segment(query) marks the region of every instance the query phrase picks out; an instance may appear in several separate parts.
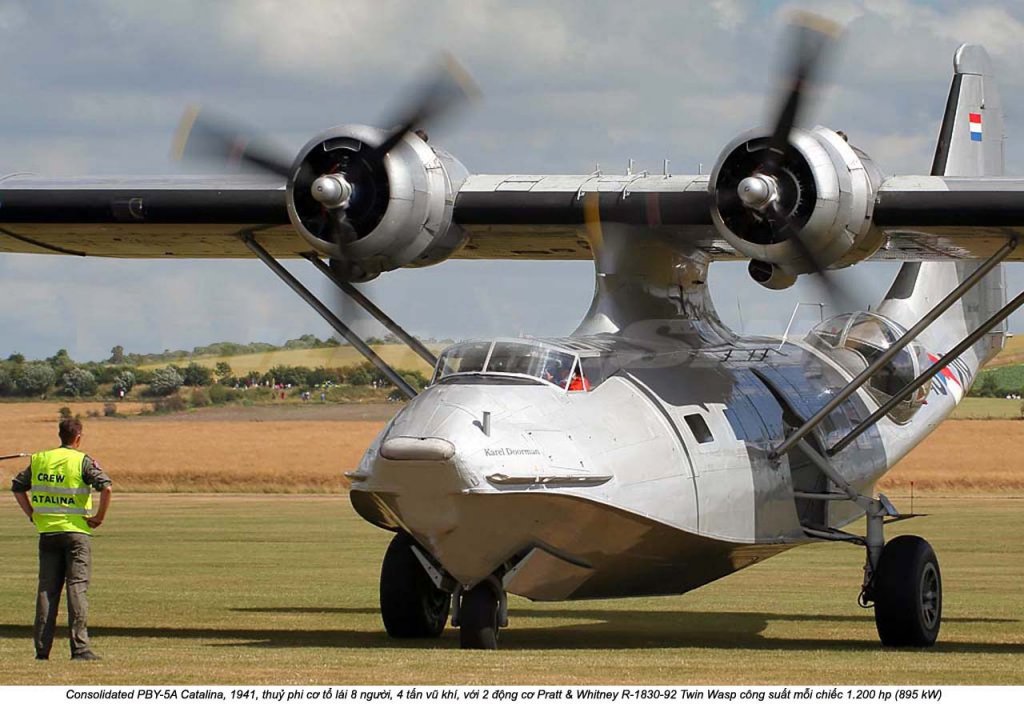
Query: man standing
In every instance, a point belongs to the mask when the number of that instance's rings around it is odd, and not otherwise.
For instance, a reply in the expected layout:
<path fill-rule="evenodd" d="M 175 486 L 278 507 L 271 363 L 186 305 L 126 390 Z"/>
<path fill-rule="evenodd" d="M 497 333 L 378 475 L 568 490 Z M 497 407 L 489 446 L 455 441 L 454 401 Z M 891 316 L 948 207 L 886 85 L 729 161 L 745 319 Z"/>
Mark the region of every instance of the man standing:
<path fill-rule="evenodd" d="M 66 586 L 69 617 L 71 659 L 76 660 L 100 660 L 89 646 L 87 627 L 87 592 L 91 569 L 90 532 L 102 524 L 111 501 L 111 480 L 93 459 L 78 450 L 82 436 L 82 423 L 76 418 L 59 421 L 60 448 L 32 454 L 31 464 L 13 479 L 12 490 L 23 512 L 32 520 L 39 532 L 39 575 L 34 632 L 36 659 L 47 661 L 52 644 L 61 591 Z M 90 487 L 100 491 L 100 505 L 96 514 L 91 516 L 92 502 Z"/>

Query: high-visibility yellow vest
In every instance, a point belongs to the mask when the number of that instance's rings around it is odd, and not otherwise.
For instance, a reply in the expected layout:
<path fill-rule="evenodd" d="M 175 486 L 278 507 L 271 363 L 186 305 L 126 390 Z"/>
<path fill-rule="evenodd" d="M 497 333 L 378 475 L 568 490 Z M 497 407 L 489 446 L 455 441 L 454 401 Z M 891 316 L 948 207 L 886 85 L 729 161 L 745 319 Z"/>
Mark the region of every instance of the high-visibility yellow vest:
<path fill-rule="evenodd" d="M 33 520 L 40 533 L 71 532 L 91 534 L 91 530 L 86 522 L 86 517 L 91 514 L 92 503 L 90 487 L 83 480 L 83 465 L 86 454 L 70 448 L 63 447 L 32 454 L 31 463 L 32 482 L 31 487 L 31 502 L 33 509 Z"/>

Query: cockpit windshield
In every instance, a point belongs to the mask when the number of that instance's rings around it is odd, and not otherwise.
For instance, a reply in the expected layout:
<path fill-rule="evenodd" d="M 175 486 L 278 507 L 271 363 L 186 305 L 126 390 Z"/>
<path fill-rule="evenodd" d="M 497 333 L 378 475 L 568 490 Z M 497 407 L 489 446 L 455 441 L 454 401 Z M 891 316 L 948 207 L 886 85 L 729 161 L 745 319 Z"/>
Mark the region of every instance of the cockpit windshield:
<path fill-rule="evenodd" d="M 455 375 L 475 374 L 480 375 L 499 375 L 528 380 L 530 379 L 554 385 L 565 390 L 584 390 L 578 356 L 543 343 L 528 341 L 499 341 L 474 341 L 456 344 L 444 351 L 440 356 L 434 378 L 434 383 Z"/>

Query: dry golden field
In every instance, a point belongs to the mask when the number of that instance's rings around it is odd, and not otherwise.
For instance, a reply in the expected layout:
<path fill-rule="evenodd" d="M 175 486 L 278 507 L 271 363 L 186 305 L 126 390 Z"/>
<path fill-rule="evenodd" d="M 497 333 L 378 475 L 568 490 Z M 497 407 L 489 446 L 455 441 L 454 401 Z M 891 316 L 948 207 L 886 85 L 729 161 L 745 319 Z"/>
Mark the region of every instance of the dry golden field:
<path fill-rule="evenodd" d="M 344 488 L 343 472 L 353 469 L 367 446 L 399 406 L 393 404 L 303 405 L 291 404 L 282 406 L 222 407 L 168 416 L 135 416 L 127 418 L 86 418 L 83 449 L 97 458 L 115 480 L 118 490 L 184 492 L 337 492 Z M 948 421 L 885 477 L 879 489 L 905 495 L 913 482 L 917 495 L 948 495 L 954 492 L 1017 494 L 1024 492 L 1024 422 L 1008 420 L 953 420 Z M 65 402 L 0 404 L 0 454 L 33 451 L 55 445 L 58 410 Z M 0 463 L 0 477 L 8 479 L 24 465 L 19 461 Z M 73 411 L 82 415 L 102 409 L 99 403 L 70 403 Z M 138 413 L 145 404 L 120 404 L 119 411 L 126 414 Z"/>
<path fill-rule="evenodd" d="M 186 492 L 250 491 L 257 492 L 337 492 L 343 489 L 343 472 L 353 468 L 372 439 L 398 406 L 389 404 L 264 407 L 225 407 L 168 416 L 137 416 L 126 418 L 84 418 L 83 450 L 96 458 L 113 479 L 117 490 Z M 56 445 L 58 410 L 65 402 L 0 404 L 0 455 L 34 451 Z M 102 403 L 70 403 L 73 412 L 84 416 L 90 411 L 102 411 Z M 9 461 L 0 466 L 5 479 L 24 467 L 24 462 Z M 144 404 L 120 404 L 120 413 L 137 413 Z"/>
<path fill-rule="evenodd" d="M 334 347 L 286 350 L 231 356 L 218 356 L 196 357 L 175 362 L 182 365 L 192 361 L 212 369 L 220 362 L 228 363 L 236 375 L 244 375 L 252 371 L 265 372 L 276 366 L 294 366 L 336 368 L 361 365 L 365 360 L 354 348 L 348 345 Z M 407 370 L 417 370 L 429 375 L 432 371 L 425 361 L 404 344 L 384 344 L 373 346 L 374 351 L 382 358 L 394 367 Z M 167 362 L 142 365 L 142 369 L 154 369 L 166 366 Z M 428 345 L 436 354 L 444 345 Z"/>
<path fill-rule="evenodd" d="M 1008 339 L 1004 348 L 985 368 L 989 368 L 1024 363 L 1024 335 L 1020 336 L 1015 336 Z"/>

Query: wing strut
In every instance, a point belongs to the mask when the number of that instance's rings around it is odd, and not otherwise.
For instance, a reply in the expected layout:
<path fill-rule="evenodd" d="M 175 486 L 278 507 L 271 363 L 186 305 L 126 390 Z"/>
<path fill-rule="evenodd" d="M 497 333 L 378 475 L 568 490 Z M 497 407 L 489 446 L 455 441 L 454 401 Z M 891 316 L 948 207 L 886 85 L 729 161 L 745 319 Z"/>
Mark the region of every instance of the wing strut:
<path fill-rule="evenodd" d="M 437 357 L 415 337 L 406 331 L 353 285 L 337 276 L 330 266 L 314 253 L 305 253 L 301 255 L 312 263 L 342 291 L 409 347 L 432 367 L 436 367 Z"/>
<path fill-rule="evenodd" d="M 952 291 L 886 351 L 838 392 L 833 397 L 830 401 L 787 438 L 768 455 L 772 460 L 779 457 L 791 449 L 836 409 L 866 383 L 901 351 L 918 337 L 920 333 L 958 301 L 986 275 L 1015 249 L 1018 243 L 1014 236 L 1008 241 L 980 267 Z M 999 314 L 989 321 L 993 326 L 1010 314 L 1011 310 L 997 320 Z M 834 448 L 828 454 L 833 454 L 838 451 Z M 958 355 L 970 345 L 959 350 Z M 867 428 L 863 427 L 857 435 Z M 1017 299 L 1006 306 L 1011 306 Z"/>
<path fill-rule="evenodd" d="M 262 247 L 251 233 L 246 233 L 240 237 L 245 245 L 285 283 L 294 291 L 359 352 L 378 369 L 410 400 L 417 395 L 416 390 L 403 378 L 369 346 L 347 326 L 325 305 Z"/>

